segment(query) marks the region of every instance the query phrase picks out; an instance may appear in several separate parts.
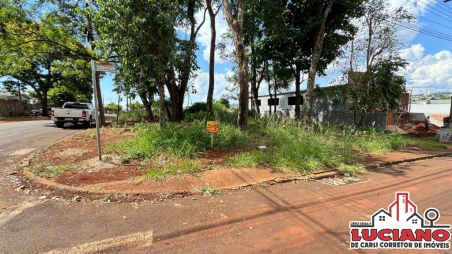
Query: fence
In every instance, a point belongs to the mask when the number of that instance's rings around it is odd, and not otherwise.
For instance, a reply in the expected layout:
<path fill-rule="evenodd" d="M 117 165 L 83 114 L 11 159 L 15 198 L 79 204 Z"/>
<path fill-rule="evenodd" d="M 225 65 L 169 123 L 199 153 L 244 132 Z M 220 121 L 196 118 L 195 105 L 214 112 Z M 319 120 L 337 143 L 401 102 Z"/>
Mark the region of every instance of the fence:
<path fill-rule="evenodd" d="M 28 115 L 30 111 L 29 112 L 29 107 L 26 101 L 22 101 L 4 100 L 0 100 L 0 116 L 6 117 L 13 116 L 17 116 Z"/>

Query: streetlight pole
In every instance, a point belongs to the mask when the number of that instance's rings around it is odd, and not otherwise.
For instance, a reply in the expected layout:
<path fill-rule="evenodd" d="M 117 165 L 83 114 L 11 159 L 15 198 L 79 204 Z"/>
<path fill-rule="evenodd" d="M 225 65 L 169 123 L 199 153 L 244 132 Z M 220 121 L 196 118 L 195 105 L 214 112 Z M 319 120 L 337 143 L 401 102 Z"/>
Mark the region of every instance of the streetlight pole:
<path fill-rule="evenodd" d="M 449 117 L 448 126 L 449 130 L 452 126 L 452 95 L 451 98 L 451 104 Z M 444 3 L 451 1 L 452 0 L 444 0 Z"/>

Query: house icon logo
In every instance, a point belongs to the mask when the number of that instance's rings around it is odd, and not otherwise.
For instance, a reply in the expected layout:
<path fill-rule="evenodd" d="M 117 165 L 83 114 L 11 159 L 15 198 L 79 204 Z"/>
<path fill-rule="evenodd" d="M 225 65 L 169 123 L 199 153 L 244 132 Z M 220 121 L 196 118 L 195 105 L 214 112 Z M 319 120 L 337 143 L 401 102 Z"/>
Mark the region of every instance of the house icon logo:
<path fill-rule="evenodd" d="M 451 235 L 450 231 L 451 225 L 434 224 L 440 217 L 439 211 L 435 208 L 429 208 L 425 210 L 423 218 L 419 213 L 416 204 L 409 199 L 409 192 L 396 192 L 394 202 L 389 205 L 387 210 L 381 209 L 371 216 L 371 221 L 351 221 L 349 226 L 350 228 L 350 249 L 450 249 L 450 242 Z"/>

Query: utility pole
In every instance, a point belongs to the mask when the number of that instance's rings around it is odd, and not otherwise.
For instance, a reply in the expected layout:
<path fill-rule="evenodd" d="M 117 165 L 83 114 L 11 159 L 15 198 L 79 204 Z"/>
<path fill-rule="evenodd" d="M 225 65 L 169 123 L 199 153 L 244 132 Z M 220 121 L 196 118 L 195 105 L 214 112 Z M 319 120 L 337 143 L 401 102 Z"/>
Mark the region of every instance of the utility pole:
<path fill-rule="evenodd" d="M 18 78 L 18 89 L 19 101 L 22 102 L 21 97 L 21 92 L 20 81 Z"/>
<path fill-rule="evenodd" d="M 18 79 L 17 78 L 18 82 L 18 90 L 19 100 L 21 103 L 21 110 L 23 116 L 24 114 L 24 106 L 22 102 L 21 93 L 20 80 Z"/>
<path fill-rule="evenodd" d="M 452 95 L 451 97 L 451 104 L 449 118 L 448 125 L 449 129 L 451 128 L 452 124 Z M 444 3 L 451 1 L 452 0 L 444 0 Z"/>

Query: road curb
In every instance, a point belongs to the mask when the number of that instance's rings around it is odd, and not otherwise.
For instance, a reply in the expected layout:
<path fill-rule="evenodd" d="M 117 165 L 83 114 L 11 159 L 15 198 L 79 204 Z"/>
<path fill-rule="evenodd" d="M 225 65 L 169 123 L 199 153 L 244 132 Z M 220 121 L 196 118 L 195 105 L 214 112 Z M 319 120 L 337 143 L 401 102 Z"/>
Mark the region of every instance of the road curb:
<path fill-rule="evenodd" d="M 448 152 L 444 153 L 440 153 L 431 155 L 422 156 L 413 158 L 405 159 L 398 160 L 389 162 L 374 164 L 368 164 L 363 166 L 368 170 L 371 170 L 376 169 L 381 167 L 385 167 L 399 164 L 412 162 L 422 160 L 431 159 L 436 157 L 440 157 L 451 156 L 452 154 L 452 152 Z"/>

